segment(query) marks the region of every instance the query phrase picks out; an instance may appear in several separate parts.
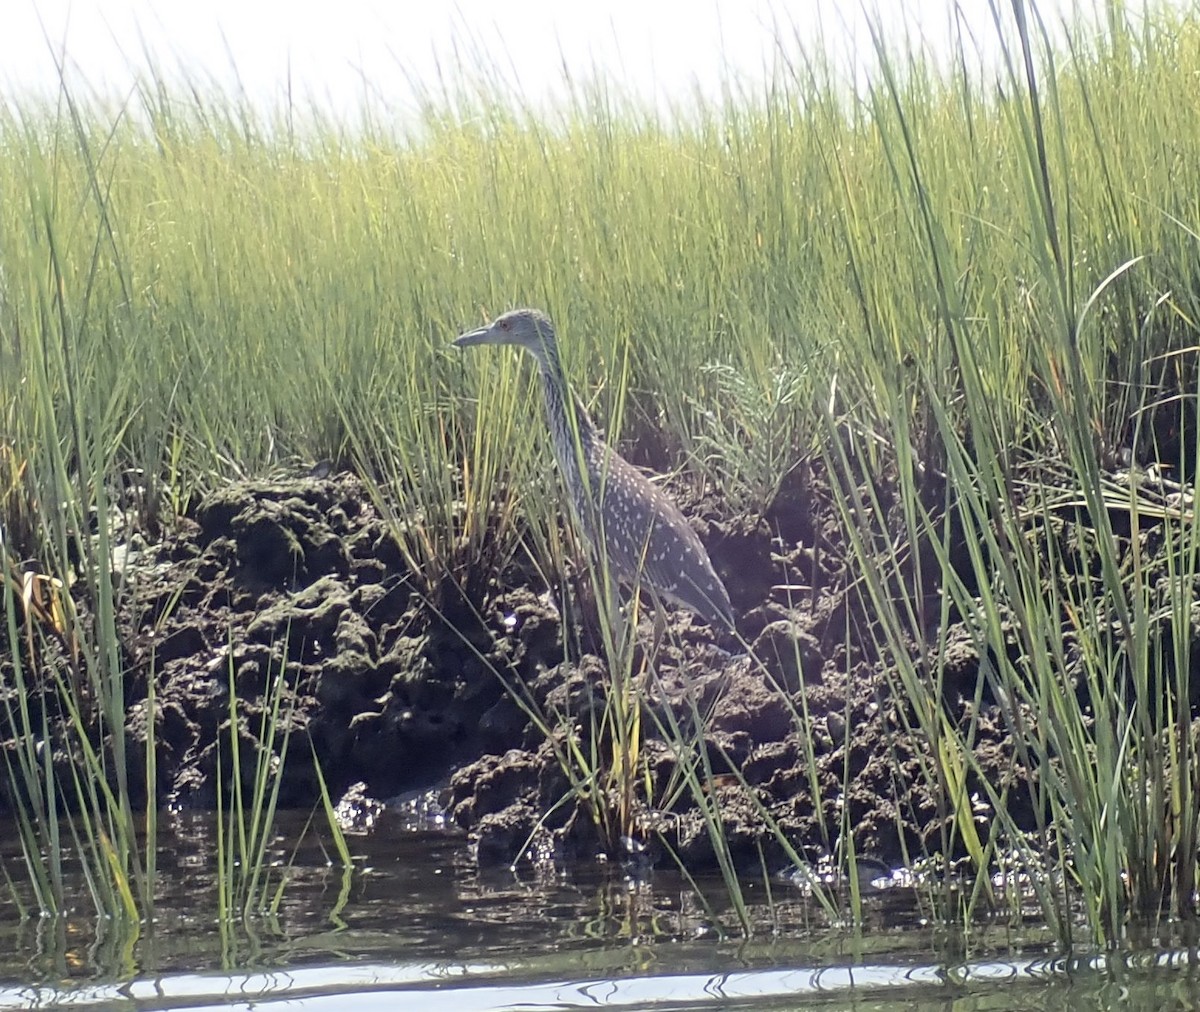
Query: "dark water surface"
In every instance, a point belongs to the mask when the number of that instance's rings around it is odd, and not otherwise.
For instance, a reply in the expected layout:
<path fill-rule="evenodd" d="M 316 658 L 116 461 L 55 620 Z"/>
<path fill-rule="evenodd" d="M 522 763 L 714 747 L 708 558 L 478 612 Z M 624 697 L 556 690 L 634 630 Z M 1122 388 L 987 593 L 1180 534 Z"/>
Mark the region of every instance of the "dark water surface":
<path fill-rule="evenodd" d="M 462 839 L 398 817 L 350 841 L 357 865 L 349 876 L 328 860 L 326 847 L 311 833 L 296 847 L 305 820 L 284 820 L 273 856 L 293 869 L 276 914 L 222 927 L 217 913 L 214 821 L 210 816 L 165 817 L 159 854 L 160 886 L 154 929 L 129 930 L 86 913 L 53 920 L 22 916 L 8 889 L 0 906 L 0 1009 L 411 1009 L 415 1010 L 574 1009 L 1052 1009 L 1200 1008 L 1200 982 L 1195 951 L 1153 951 L 1131 956 L 1056 958 L 1046 934 L 1024 928 L 1019 938 L 999 927 L 981 928 L 968 941 L 928 927 L 914 893 L 895 889 L 868 899 L 868 921 L 861 933 L 838 924 L 819 904 L 783 882 L 775 885 L 770 903 L 760 886 L 748 895 L 760 929 L 750 941 L 722 932 L 721 924 L 735 924 L 720 883 L 704 883 L 705 901 L 680 877 L 656 871 L 648 882 L 630 883 L 614 868 L 541 875 L 478 871 L 468 859 Z M 0 859 L 11 881 L 25 878 L 14 827 L 4 826 Z M 85 882 L 78 882 L 79 910 L 88 910 Z"/>

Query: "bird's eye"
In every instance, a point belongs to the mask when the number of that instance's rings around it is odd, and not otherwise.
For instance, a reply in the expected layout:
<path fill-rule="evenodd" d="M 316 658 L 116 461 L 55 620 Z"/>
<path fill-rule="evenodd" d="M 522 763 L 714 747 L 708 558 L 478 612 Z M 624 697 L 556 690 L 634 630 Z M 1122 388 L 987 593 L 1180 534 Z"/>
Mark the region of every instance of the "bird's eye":
<path fill-rule="evenodd" d="M 510 321 L 506 320 L 501 320 L 498 325 L 499 329 L 506 331 L 510 329 L 511 325 Z"/>

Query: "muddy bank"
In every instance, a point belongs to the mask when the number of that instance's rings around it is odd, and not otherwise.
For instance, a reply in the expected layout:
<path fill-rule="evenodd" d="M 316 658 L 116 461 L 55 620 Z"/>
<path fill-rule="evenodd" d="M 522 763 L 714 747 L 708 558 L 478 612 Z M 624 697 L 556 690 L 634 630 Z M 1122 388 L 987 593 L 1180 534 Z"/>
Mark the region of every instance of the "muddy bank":
<path fill-rule="evenodd" d="M 334 796 L 349 792 L 353 807 L 439 783 L 451 821 L 466 830 L 482 861 L 510 861 L 519 853 L 586 859 L 613 849 L 584 806 L 562 803 L 570 788 L 555 753 L 571 734 L 586 747 L 609 681 L 603 660 L 592 653 L 568 657 L 555 596 L 529 566 L 474 576 L 477 600 L 445 585 L 432 600 L 357 477 L 341 475 L 235 484 L 203 501 L 155 545 L 128 545 L 118 595 L 127 689 L 127 736 L 135 757 L 148 740 L 147 687 L 154 680 L 158 805 L 208 808 L 229 778 L 230 735 L 241 737 L 242 775 L 249 778 L 267 725 L 292 731 L 280 803 L 309 807 L 319 794 L 308 747 L 311 741 Z M 786 853 L 763 824 L 766 811 L 797 851 L 814 857 L 844 848 L 851 833 L 856 854 L 898 866 L 909 856 L 940 851 L 952 834 L 922 767 L 931 757 L 903 698 L 859 590 L 828 490 L 818 473 L 804 472 L 764 517 L 723 517 L 713 503 L 689 510 L 731 595 L 741 636 L 719 635 L 677 611 L 665 632 L 644 619 L 639 643 L 661 642 L 652 664 L 633 660 L 646 705 L 642 723 L 651 799 L 634 813 L 646 840 L 661 832 L 682 859 L 696 869 L 713 864 L 712 841 L 692 795 L 678 789 L 682 756 L 662 727 L 691 728 L 697 712 L 707 715 L 702 736 L 712 775 L 704 790 L 717 801 L 734 857 L 755 867 L 785 863 Z M 972 720 L 980 765 L 996 788 L 1011 787 L 1011 807 L 1020 824 L 1033 825 L 1025 774 L 997 705 L 981 688 L 980 658 L 966 630 L 950 629 L 943 658 L 928 654 L 941 635 L 932 627 L 926 641 L 912 646 L 941 672 L 944 711 L 961 726 Z"/>

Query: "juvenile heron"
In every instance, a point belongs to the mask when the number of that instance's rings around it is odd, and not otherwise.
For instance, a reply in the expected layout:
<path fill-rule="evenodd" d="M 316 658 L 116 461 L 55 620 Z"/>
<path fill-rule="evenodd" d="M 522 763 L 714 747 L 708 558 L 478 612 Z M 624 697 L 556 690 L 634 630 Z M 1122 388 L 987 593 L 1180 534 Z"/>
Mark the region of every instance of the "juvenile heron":
<path fill-rule="evenodd" d="M 699 537 L 671 499 L 607 445 L 566 380 L 552 323 L 544 313 L 528 308 L 503 313 L 488 326 L 462 334 L 452 343 L 458 347 L 486 344 L 517 345 L 535 357 L 541 376 L 547 419 L 557 462 L 563 474 L 580 528 L 594 548 L 606 555 L 612 574 L 624 582 L 642 586 L 686 608 L 714 626 L 732 630 L 735 625 L 727 590 L 715 572 Z"/>

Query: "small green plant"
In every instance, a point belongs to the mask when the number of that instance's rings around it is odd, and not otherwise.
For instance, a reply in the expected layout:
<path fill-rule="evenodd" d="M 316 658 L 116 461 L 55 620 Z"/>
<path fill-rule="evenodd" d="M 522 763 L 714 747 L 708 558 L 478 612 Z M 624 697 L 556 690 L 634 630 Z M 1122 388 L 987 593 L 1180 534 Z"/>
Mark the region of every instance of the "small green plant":
<path fill-rule="evenodd" d="M 285 661 L 281 659 L 276 670 L 268 673 L 268 689 L 262 700 L 257 726 L 249 727 L 246 715 L 242 713 L 231 649 L 227 683 L 228 713 L 224 734 L 217 741 L 217 789 L 216 796 L 218 915 L 221 925 L 232 925 L 255 914 L 275 911 L 282 896 L 286 873 L 273 882 L 274 869 L 269 862 L 268 849 L 273 840 L 275 817 L 284 766 L 287 762 L 295 711 L 295 697 L 288 689 L 285 673 Z M 287 658 L 286 635 L 280 657 Z M 249 748 L 253 754 L 247 757 L 243 751 Z"/>
<path fill-rule="evenodd" d="M 713 381 L 715 407 L 695 406 L 707 416 L 711 424 L 697 439 L 697 452 L 708 468 L 718 472 L 728 507 L 739 512 L 761 512 L 769 508 L 812 441 L 810 409 L 814 398 L 811 386 L 816 371 L 803 365 L 791 366 L 778 361 L 757 381 L 730 363 L 707 363 L 701 371 Z"/>
<path fill-rule="evenodd" d="M 261 923 L 272 928 L 292 874 L 291 863 L 274 857 L 273 849 L 279 842 L 276 826 L 280 792 L 288 763 L 297 761 L 291 756 L 293 731 L 297 723 L 297 695 L 287 679 L 288 636 L 286 632 L 278 654 L 278 666 L 267 674 L 267 691 L 250 706 L 239 694 L 232 659 L 228 669 L 228 717 L 216 749 L 216 814 L 217 918 L 225 961 L 230 967 L 242 964 L 242 941 L 254 942 Z M 315 752 L 312 757 L 320 791 L 319 801 L 323 828 L 330 833 L 334 851 L 347 879 L 354 865 Z M 312 817 L 294 845 L 293 854 L 313 827 Z M 335 920 L 346 902 L 344 892 L 329 915 Z M 258 709 L 257 720 L 248 714 L 247 709 Z"/>

